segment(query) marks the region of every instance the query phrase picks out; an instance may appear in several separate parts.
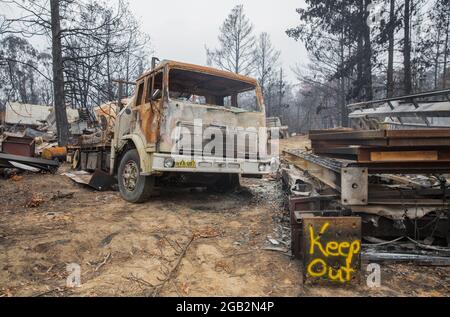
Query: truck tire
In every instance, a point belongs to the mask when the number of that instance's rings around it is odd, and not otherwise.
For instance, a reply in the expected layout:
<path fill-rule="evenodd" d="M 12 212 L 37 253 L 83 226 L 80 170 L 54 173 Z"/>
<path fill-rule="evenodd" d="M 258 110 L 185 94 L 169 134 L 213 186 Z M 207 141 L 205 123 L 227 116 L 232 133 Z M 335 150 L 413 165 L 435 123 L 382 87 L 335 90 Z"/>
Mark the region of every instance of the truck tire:
<path fill-rule="evenodd" d="M 154 177 L 150 176 L 144 176 L 140 174 L 140 160 L 139 155 L 136 149 L 133 149 L 126 152 L 122 158 L 118 170 L 118 175 L 117 175 L 120 194 L 127 201 L 133 203 L 141 203 L 147 201 L 151 196 L 154 186 Z"/>
<path fill-rule="evenodd" d="M 238 174 L 224 174 L 219 177 L 219 178 L 215 183 L 212 189 L 215 191 L 222 193 L 225 193 L 234 191 L 240 188 L 240 175 Z"/>

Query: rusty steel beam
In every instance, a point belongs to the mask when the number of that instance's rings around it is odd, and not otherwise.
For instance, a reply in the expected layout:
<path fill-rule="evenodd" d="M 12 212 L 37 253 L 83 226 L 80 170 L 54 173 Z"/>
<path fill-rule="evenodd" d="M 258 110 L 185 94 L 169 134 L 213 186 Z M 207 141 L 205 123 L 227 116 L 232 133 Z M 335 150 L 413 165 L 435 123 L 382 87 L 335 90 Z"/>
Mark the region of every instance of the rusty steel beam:
<path fill-rule="evenodd" d="M 347 166 L 335 160 L 304 153 L 296 153 L 288 151 L 284 151 L 285 159 L 321 182 L 337 191 L 341 193 L 341 202 L 343 206 L 354 205 L 366 205 L 368 201 L 368 172 L 367 168 L 355 166 Z"/>
<path fill-rule="evenodd" d="M 340 192 L 341 190 L 341 181 L 340 170 L 339 166 L 326 165 L 324 160 L 321 161 L 319 157 L 306 154 L 304 155 L 287 151 L 283 151 L 284 156 L 287 161 L 293 164 L 300 169 L 306 172 L 313 177 L 330 187 Z"/>
<path fill-rule="evenodd" d="M 355 166 L 364 167 L 368 168 L 370 174 L 434 174 L 439 173 L 441 174 L 450 173 L 450 160 L 443 160 L 441 161 L 407 161 L 371 162 L 360 162 L 349 164 L 349 166 Z"/>
<path fill-rule="evenodd" d="M 384 130 L 370 130 L 362 131 L 340 132 L 336 132 L 330 129 L 328 134 L 325 129 L 325 132 L 323 133 L 310 134 L 309 136 L 310 140 L 339 140 L 365 140 L 370 139 L 368 140 L 379 139 L 385 139 L 386 135 Z"/>

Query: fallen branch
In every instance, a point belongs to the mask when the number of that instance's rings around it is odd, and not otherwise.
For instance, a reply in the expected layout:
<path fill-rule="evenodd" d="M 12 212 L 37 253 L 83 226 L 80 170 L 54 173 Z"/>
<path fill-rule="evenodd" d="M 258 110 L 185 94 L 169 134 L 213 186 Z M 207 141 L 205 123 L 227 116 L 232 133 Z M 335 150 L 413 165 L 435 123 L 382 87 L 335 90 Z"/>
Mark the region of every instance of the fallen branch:
<path fill-rule="evenodd" d="M 287 249 L 274 247 L 266 247 L 262 248 L 262 250 L 278 252 L 282 253 L 286 255 L 290 256 L 289 251 Z"/>
<path fill-rule="evenodd" d="M 147 281 L 143 279 L 138 277 L 131 273 L 130 276 L 126 277 L 124 276 L 122 277 L 128 280 L 136 283 L 143 286 L 153 288 L 154 286 L 154 285 Z"/>
<path fill-rule="evenodd" d="M 50 199 L 53 200 L 64 199 L 69 198 L 73 198 L 73 197 L 75 193 L 76 192 L 63 193 L 59 191 L 57 191 L 57 193 L 53 195 L 54 196 Z"/>
<path fill-rule="evenodd" d="M 186 246 L 185 246 L 180 254 L 177 259 L 176 263 L 173 267 L 169 272 L 166 277 L 162 280 L 160 284 L 156 286 L 151 295 L 153 297 L 158 297 L 164 287 L 174 276 L 178 269 L 178 268 L 188 249 L 194 240 L 196 236 L 197 235 L 192 235 L 192 236 Z"/>
<path fill-rule="evenodd" d="M 104 265 L 105 265 L 110 258 L 111 257 L 111 253 L 108 253 L 105 257 L 103 261 L 95 268 L 95 272 L 96 272 Z"/>

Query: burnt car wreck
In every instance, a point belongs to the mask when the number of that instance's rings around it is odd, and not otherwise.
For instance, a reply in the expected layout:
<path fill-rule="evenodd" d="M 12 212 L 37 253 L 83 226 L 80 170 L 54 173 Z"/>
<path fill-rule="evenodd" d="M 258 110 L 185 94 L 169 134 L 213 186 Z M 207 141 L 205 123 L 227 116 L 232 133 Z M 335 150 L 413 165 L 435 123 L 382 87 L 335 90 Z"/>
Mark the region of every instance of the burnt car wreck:
<path fill-rule="evenodd" d="M 239 186 L 239 177 L 260 177 L 270 172 L 271 161 L 267 153 L 267 139 L 264 104 L 260 87 L 255 79 L 228 72 L 206 67 L 171 61 L 162 61 L 140 77 L 136 82 L 135 93 L 125 106 L 119 105 L 113 125 L 109 131 L 104 130 L 92 135 L 80 137 L 78 144 L 71 150 L 79 153 L 81 169 L 93 170 L 99 167 L 112 176 L 117 176 L 119 188 L 123 198 L 132 202 L 141 202 L 151 196 L 154 187 L 161 186 L 165 183 L 178 183 L 185 181 L 194 184 L 202 183 L 221 190 L 229 190 Z M 89 163 L 89 156 L 94 160 Z"/>

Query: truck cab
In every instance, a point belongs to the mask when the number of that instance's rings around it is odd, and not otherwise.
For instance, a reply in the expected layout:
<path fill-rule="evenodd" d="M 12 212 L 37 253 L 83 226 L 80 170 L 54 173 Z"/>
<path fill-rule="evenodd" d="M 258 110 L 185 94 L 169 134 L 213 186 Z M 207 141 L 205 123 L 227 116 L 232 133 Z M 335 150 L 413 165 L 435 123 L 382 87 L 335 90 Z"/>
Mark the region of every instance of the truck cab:
<path fill-rule="evenodd" d="M 270 172 L 270 159 L 267 153 L 267 136 L 264 103 L 260 87 L 255 79 L 212 68 L 172 61 L 163 61 L 140 77 L 137 81 L 134 95 L 123 109 L 117 115 L 111 149 L 111 173 L 117 173 L 118 185 L 123 199 L 132 202 L 142 202 L 149 198 L 156 186 L 166 183 L 202 183 L 220 190 L 232 189 L 238 187 L 240 177 L 259 177 Z"/>

